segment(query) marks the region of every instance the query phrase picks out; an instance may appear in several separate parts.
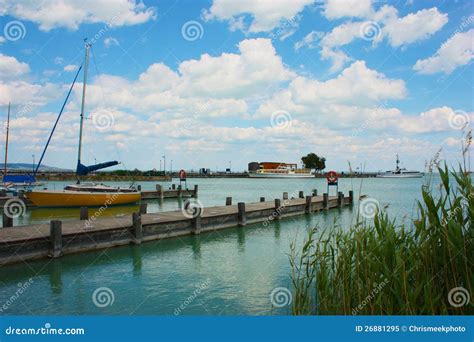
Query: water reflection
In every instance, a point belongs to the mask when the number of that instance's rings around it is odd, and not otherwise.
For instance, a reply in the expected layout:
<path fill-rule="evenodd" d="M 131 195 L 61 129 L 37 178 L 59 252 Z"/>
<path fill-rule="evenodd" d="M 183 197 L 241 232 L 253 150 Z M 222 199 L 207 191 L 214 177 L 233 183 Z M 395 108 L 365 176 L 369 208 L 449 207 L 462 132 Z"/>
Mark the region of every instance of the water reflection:
<path fill-rule="evenodd" d="M 140 276 L 142 271 L 142 250 L 141 245 L 130 245 L 132 261 L 133 261 L 133 272 L 134 276 Z"/>
<path fill-rule="evenodd" d="M 201 258 L 201 240 L 200 235 L 192 235 L 191 238 L 191 245 L 193 253 L 193 258 L 196 260 L 200 260 Z"/>
<path fill-rule="evenodd" d="M 62 292 L 63 286 L 61 274 L 62 274 L 62 267 L 60 259 L 56 259 L 51 261 L 51 262 L 48 268 L 47 266 L 47 271 L 49 271 L 49 280 L 52 292 L 55 294 L 61 294 Z"/>
<path fill-rule="evenodd" d="M 242 253 L 246 252 L 245 251 L 245 227 L 241 227 L 237 229 L 237 235 L 238 251 Z"/>

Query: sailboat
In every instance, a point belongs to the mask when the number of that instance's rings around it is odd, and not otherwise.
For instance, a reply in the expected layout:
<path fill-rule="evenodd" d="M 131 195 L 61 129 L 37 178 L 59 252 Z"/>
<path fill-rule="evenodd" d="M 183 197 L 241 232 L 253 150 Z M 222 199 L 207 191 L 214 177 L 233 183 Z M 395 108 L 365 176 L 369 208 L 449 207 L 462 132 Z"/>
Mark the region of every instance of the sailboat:
<path fill-rule="evenodd" d="M 377 177 L 382 178 L 420 178 L 423 176 L 421 172 L 413 170 L 408 170 L 405 168 L 400 168 L 399 166 L 400 162 L 398 154 L 396 156 L 396 169 L 394 170 L 387 171 L 383 173 L 377 175 Z"/>
<path fill-rule="evenodd" d="M 20 190 L 27 190 L 43 183 L 37 183 L 35 176 L 30 174 L 7 174 L 8 153 L 9 141 L 10 119 L 10 108 L 11 106 L 9 102 L 8 107 L 6 131 L 5 152 L 4 169 L 2 180 L 2 184 L 0 186 L 0 190 L 15 193 Z"/>
<path fill-rule="evenodd" d="M 41 190 L 28 192 L 25 195 L 34 205 L 42 207 L 69 207 L 92 206 L 107 206 L 133 203 L 138 202 L 141 198 L 141 193 L 132 187 L 128 188 L 113 187 L 101 184 L 89 183 L 82 183 L 78 180 L 77 184 L 69 185 L 62 190 Z M 113 166 L 119 164 L 118 161 L 111 161 L 88 166 L 81 163 L 82 140 L 85 106 L 85 101 L 89 52 L 91 45 L 85 39 L 85 51 L 84 74 L 80 120 L 78 155 L 76 171 L 76 176 L 86 176 L 91 172 Z M 55 128 L 76 80 L 77 73 L 62 109 L 57 119 L 37 167 L 38 169 Z"/>

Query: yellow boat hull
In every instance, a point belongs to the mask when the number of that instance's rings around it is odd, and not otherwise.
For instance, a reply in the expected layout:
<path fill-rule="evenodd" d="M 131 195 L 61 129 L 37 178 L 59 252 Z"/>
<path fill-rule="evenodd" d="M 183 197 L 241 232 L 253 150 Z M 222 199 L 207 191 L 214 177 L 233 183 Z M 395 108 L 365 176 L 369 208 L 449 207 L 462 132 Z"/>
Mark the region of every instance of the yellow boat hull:
<path fill-rule="evenodd" d="M 118 192 L 97 192 L 63 191 L 32 191 L 25 194 L 26 198 L 32 202 L 35 206 L 42 207 L 71 207 L 94 206 L 108 206 L 135 203 L 141 200 L 141 193 L 139 192 L 122 193 Z"/>

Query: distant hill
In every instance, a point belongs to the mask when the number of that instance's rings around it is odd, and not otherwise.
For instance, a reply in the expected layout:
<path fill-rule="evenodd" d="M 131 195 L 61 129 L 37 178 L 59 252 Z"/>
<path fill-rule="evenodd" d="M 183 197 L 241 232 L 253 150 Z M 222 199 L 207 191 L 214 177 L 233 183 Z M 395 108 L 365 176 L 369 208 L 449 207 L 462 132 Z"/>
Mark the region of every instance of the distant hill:
<path fill-rule="evenodd" d="M 7 170 L 24 171 L 31 171 L 33 167 L 32 163 L 7 163 Z M 71 171 L 73 170 L 61 168 L 45 165 L 41 165 L 39 169 L 39 171 L 60 172 Z M 4 170 L 4 163 L 0 163 L 0 170 Z"/>

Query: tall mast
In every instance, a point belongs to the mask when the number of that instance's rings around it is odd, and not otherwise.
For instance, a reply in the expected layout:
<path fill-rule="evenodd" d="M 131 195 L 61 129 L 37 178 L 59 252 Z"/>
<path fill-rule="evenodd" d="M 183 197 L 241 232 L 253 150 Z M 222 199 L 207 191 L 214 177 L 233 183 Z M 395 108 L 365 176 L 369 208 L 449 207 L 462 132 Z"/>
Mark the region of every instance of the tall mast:
<path fill-rule="evenodd" d="M 399 161 L 399 156 L 397 153 L 396 158 L 396 170 L 398 171 L 399 170 L 399 166 L 400 160 Z"/>
<path fill-rule="evenodd" d="M 8 108 L 7 120 L 6 135 L 6 139 L 5 152 L 4 171 L 4 177 L 7 173 L 7 168 L 8 150 L 9 134 L 9 130 L 10 112 L 10 103 L 9 101 Z"/>
<path fill-rule="evenodd" d="M 83 85 L 82 98 L 81 108 L 80 121 L 79 141 L 78 154 L 78 166 L 82 158 L 81 157 L 82 141 L 83 123 L 84 119 L 85 103 L 86 88 L 87 80 L 88 65 L 89 53 L 89 49 L 91 45 L 91 44 L 87 42 L 87 39 L 85 39 L 85 52 L 84 73 Z"/>

